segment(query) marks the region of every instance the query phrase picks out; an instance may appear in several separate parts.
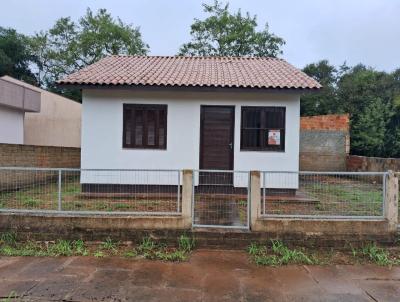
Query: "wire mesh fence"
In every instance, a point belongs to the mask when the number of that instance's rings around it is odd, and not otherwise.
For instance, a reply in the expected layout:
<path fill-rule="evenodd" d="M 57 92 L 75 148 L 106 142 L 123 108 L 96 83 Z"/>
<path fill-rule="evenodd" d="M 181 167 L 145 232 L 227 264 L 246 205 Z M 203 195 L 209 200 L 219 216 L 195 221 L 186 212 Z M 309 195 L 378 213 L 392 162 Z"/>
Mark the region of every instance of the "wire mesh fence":
<path fill-rule="evenodd" d="M 0 210 L 61 211 L 100 213 L 176 214 L 181 212 L 181 171 L 177 170 L 91 170 L 69 169 L 40 169 L 18 168 L 0 168 Z"/>
<path fill-rule="evenodd" d="M 201 227 L 216 227 L 239 228 L 249 228 L 249 188 L 250 176 L 249 172 L 235 171 L 224 171 L 200 170 L 194 171 L 193 190 L 193 225 Z"/>
<path fill-rule="evenodd" d="M 386 173 L 326 172 L 262 172 L 262 190 L 261 211 L 262 215 L 268 216 L 325 217 L 335 218 L 348 217 L 369 217 L 373 218 L 378 217 L 383 217 L 384 213 L 384 196 Z"/>

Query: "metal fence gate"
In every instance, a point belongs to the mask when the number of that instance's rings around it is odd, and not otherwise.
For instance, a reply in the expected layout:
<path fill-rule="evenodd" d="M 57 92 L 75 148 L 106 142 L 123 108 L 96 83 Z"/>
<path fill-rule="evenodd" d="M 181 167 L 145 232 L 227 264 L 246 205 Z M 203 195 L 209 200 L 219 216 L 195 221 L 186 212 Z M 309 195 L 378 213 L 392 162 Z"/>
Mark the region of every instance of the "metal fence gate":
<path fill-rule="evenodd" d="M 250 173 L 243 171 L 204 170 L 196 170 L 193 174 L 192 220 L 194 227 L 227 228 L 232 228 L 249 229 L 250 205 L 249 207 L 250 181 Z"/>

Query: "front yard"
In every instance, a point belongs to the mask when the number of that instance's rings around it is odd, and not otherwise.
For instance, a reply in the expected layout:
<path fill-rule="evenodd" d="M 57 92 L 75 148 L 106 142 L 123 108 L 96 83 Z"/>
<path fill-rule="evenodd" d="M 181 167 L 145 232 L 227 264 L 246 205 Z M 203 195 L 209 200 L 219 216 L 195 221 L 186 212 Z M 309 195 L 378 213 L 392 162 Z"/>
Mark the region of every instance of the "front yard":
<path fill-rule="evenodd" d="M 383 212 L 383 184 L 373 180 L 365 181 L 348 178 L 326 177 L 316 180 L 309 177 L 300 177 L 299 188 L 294 196 L 282 193 L 264 196 L 266 201 L 265 208 L 266 214 L 287 215 L 317 215 L 340 216 L 380 216 Z M 177 192 L 140 192 L 124 193 L 118 190 L 112 193 L 88 192 L 82 192 L 78 176 L 63 181 L 61 188 L 61 202 L 62 210 L 69 211 L 137 212 L 177 212 L 178 207 Z M 0 209 L 58 210 L 58 185 L 55 179 L 37 181 L 34 185 L 28 185 L 19 189 L 0 192 Z M 205 194 L 195 194 L 195 207 L 199 213 L 203 212 L 212 219 L 212 212 L 220 211 L 220 215 L 237 217 L 243 223 L 246 219 L 247 197 L 233 194 Z"/>

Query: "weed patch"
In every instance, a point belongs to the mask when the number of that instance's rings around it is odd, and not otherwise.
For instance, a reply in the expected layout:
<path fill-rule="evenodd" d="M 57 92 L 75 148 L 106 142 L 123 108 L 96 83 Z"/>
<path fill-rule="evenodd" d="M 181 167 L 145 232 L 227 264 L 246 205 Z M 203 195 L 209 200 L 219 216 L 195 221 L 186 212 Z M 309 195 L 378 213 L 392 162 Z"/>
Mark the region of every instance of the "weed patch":
<path fill-rule="evenodd" d="M 7 232 L 0 235 L 0 241 L 2 244 L 6 244 L 11 246 L 15 246 L 15 245 L 17 241 L 17 234 L 14 232 Z"/>
<path fill-rule="evenodd" d="M 271 240 L 272 247 L 252 243 L 248 248 L 248 252 L 254 262 L 258 265 L 263 265 L 276 266 L 292 264 L 315 264 L 316 262 L 312 257 L 305 254 L 305 252 L 295 249 L 290 249 L 286 246 L 280 241 L 276 240 Z"/>
<path fill-rule="evenodd" d="M 178 248 L 169 247 L 163 244 L 159 244 L 154 241 L 149 237 L 144 238 L 141 244 L 131 251 L 126 252 L 124 256 L 131 257 L 142 257 L 146 259 L 158 260 L 167 261 L 185 261 L 194 247 L 194 240 L 184 235 L 182 235 L 178 240 Z"/>
<path fill-rule="evenodd" d="M 393 259 L 390 255 L 389 251 L 379 247 L 374 243 L 369 242 L 359 249 L 355 249 L 351 247 L 352 254 L 355 259 L 366 260 L 381 266 L 387 266 L 398 265 L 400 264 L 400 260 L 396 259 Z"/>
<path fill-rule="evenodd" d="M 1 299 L 0 298 L 0 302 L 7 302 L 16 301 L 16 300 L 18 297 L 17 293 L 13 291 L 6 297 Z"/>
<path fill-rule="evenodd" d="M 114 241 L 109 237 L 103 242 L 102 241 L 101 248 L 103 250 L 108 251 L 113 253 L 116 254 L 119 243 Z"/>

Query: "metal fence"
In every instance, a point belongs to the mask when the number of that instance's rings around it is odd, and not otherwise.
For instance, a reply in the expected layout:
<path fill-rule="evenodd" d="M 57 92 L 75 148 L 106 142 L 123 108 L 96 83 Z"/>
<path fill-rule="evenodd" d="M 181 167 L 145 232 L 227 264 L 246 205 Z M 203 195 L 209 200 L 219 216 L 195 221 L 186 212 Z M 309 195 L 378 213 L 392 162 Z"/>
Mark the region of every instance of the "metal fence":
<path fill-rule="evenodd" d="M 193 226 L 198 227 L 240 228 L 249 229 L 249 194 L 250 172 L 240 171 L 205 170 L 198 170 L 193 172 L 193 195 L 192 200 L 193 222 Z"/>
<path fill-rule="evenodd" d="M 262 189 L 261 212 L 263 216 L 277 217 L 342 218 L 382 218 L 384 214 L 385 190 L 385 185 L 386 173 L 352 172 L 262 172 Z"/>
<path fill-rule="evenodd" d="M 97 214 L 133 214 L 166 215 L 171 214 L 175 215 L 181 213 L 181 171 L 177 170 L 122 170 L 68 169 L 12 168 L 0 167 L 0 211 L 30 211 L 67 212 Z"/>
<path fill-rule="evenodd" d="M 0 211 L 63 212 L 97 214 L 122 214 L 177 215 L 181 214 L 182 176 L 180 170 L 120 170 L 13 168 L 0 167 Z M 385 184 L 387 173 L 354 172 L 261 172 L 261 215 L 266 217 L 355 218 L 380 218 L 384 216 Z M 209 227 L 249 228 L 250 197 L 250 173 L 246 171 L 230 171 L 196 170 L 193 174 L 192 216 L 194 226 Z"/>

